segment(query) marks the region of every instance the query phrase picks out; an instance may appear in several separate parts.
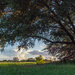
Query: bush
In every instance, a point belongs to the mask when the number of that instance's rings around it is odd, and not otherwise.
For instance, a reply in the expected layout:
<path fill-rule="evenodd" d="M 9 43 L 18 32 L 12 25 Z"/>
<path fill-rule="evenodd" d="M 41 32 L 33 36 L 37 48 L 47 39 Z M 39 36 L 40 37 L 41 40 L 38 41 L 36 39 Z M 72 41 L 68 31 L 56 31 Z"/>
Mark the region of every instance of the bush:
<path fill-rule="evenodd" d="M 29 58 L 28 57 L 27 62 L 35 62 L 35 59 L 33 58 Z"/>
<path fill-rule="evenodd" d="M 68 59 L 69 60 L 64 60 L 66 61 L 62 60 L 60 62 L 64 64 L 70 63 L 71 64 L 75 64 L 75 59 L 72 60 Z"/>
<path fill-rule="evenodd" d="M 36 56 L 36 63 L 38 64 L 42 64 L 46 62 L 44 61 L 42 56 L 40 54 L 37 58 Z"/>
<path fill-rule="evenodd" d="M 70 63 L 75 64 L 75 59 L 73 60 L 69 60 L 66 62 Z"/>

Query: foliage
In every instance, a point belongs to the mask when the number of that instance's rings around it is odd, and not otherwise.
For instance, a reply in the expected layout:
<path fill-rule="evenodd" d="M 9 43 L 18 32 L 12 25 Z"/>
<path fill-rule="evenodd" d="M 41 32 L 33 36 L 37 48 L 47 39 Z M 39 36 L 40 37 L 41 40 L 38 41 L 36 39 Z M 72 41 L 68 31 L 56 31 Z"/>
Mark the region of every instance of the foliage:
<path fill-rule="evenodd" d="M 65 64 L 75 64 L 75 59 L 72 60 L 68 59 L 67 60 L 63 59 L 60 61 L 60 63 Z"/>
<path fill-rule="evenodd" d="M 7 62 L 7 60 L 3 60 L 3 62 Z"/>
<path fill-rule="evenodd" d="M 70 59 L 71 60 L 75 59 L 75 45 L 69 45 L 63 44 L 65 45 L 59 44 L 61 45 L 47 45 L 47 47 L 42 50 L 46 50 L 46 49 L 50 52 L 48 53 L 56 57 L 61 60 L 65 60 L 65 61 Z"/>
<path fill-rule="evenodd" d="M 26 62 L 26 60 L 19 60 L 22 62 Z"/>
<path fill-rule="evenodd" d="M 5 44 L 9 44 L 13 45 L 15 42 L 19 42 L 20 43 L 19 48 L 19 50 L 22 46 L 23 47 L 27 49 L 27 47 L 30 48 L 28 47 L 32 47 L 36 44 L 35 43 L 36 38 L 38 41 L 41 40 L 48 45 L 52 45 L 50 44 L 56 45 L 60 45 L 60 43 L 62 48 L 63 44 L 67 44 L 68 46 L 68 43 L 71 47 L 71 45 L 75 45 L 75 21 L 74 23 L 75 17 L 75 1 L 73 0 L 9 0 L 11 1 L 5 0 L 1 0 L 0 3 L 0 8 L 1 6 L 0 11 L 0 43 L 1 47 L 3 47 L 7 45 Z M 6 9 L 9 8 L 8 10 Z M 63 52 L 63 49 L 62 50 Z"/>
<path fill-rule="evenodd" d="M 37 58 L 36 56 L 36 62 L 37 64 L 41 64 L 45 63 L 42 56 L 40 54 Z"/>
<path fill-rule="evenodd" d="M 29 58 L 25 61 L 30 62 L 35 62 L 35 59 L 33 58 Z"/>
<path fill-rule="evenodd" d="M 13 60 L 14 61 L 16 62 L 20 60 L 19 59 L 18 57 L 14 57 Z"/>

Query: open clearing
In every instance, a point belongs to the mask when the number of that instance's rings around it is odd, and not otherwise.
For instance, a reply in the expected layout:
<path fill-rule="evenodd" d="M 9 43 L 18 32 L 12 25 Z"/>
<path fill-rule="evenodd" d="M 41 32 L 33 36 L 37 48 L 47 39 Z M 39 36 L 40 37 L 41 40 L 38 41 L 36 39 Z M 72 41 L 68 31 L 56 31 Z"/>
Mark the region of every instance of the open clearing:
<path fill-rule="evenodd" d="M 75 75 L 75 65 L 73 64 L 61 64 L 63 65 L 59 64 L 55 65 L 57 64 L 48 64 L 40 65 L 36 65 L 36 63 L 34 62 L 28 62 L 30 63 L 26 62 L 15 62 L 17 63 L 11 62 L 12 63 L 8 62 L 10 63 L 7 62 L 3 62 L 5 63 L 0 63 L 0 75 Z M 28 63 L 28 64 L 27 65 L 27 63 Z M 14 64 L 14 65 L 13 66 L 13 64 Z"/>

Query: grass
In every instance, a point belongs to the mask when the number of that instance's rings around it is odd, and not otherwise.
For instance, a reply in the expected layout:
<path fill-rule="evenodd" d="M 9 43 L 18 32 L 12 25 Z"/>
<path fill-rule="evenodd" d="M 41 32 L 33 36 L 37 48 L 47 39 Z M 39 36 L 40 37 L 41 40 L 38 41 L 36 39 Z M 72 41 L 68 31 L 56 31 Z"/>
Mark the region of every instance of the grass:
<path fill-rule="evenodd" d="M 35 65 L 34 61 L 33 63 L 34 65 L 31 65 L 32 62 L 31 62 L 30 65 L 29 64 L 27 64 L 28 62 L 26 63 L 26 62 L 23 62 L 23 64 L 20 62 L 20 63 L 17 63 L 18 65 L 15 64 L 14 65 L 12 64 L 13 62 L 10 65 L 7 63 L 8 65 L 6 65 L 4 63 L 2 64 L 0 63 L 0 75 L 75 75 L 75 65 L 74 64 L 63 64 L 63 65 L 60 64 L 60 65 L 58 64 L 57 66 L 56 64 L 44 64 L 44 65 Z M 6 62 L 5 62 L 6 63 Z M 20 64 L 21 63 L 21 64 Z"/>
<path fill-rule="evenodd" d="M 0 65 L 32 65 L 36 64 L 36 62 L 0 62 Z"/>

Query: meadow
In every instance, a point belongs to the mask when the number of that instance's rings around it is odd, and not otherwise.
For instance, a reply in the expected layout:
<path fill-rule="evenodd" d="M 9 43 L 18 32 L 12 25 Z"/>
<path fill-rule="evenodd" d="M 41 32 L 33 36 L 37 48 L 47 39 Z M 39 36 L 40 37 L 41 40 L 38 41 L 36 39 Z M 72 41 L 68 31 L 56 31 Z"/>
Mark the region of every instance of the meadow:
<path fill-rule="evenodd" d="M 0 63 L 0 75 L 75 75 L 75 65 L 73 64 L 48 64 L 38 65 L 34 62 L 15 62 L 17 63 L 11 62 L 2 62 L 4 63 Z"/>
<path fill-rule="evenodd" d="M 7 65 L 35 65 L 37 63 L 35 62 L 0 62 L 0 66 L 1 66 L 4 65 L 2 66 Z"/>

